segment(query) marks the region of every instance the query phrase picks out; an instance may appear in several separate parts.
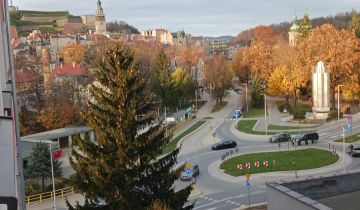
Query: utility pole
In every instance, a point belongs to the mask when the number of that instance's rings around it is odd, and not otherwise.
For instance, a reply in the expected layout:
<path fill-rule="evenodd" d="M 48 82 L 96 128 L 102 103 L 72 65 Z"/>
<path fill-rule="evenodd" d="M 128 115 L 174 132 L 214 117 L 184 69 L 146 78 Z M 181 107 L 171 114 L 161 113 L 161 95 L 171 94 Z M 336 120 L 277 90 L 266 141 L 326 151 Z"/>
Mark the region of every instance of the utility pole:
<path fill-rule="evenodd" d="M 56 210 L 57 210 L 56 205 L 56 197 L 55 188 L 54 173 L 53 160 L 53 156 L 51 147 L 51 143 L 49 143 L 50 158 L 51 162 L 52 179 L 53 191 L 53 208 Z"/>
<path fill-rule="evenodd" d="M 15 75 L 13 64 L 12 52 L 10 34 L 10 20 L 8 10 L 8 0 L 0 1 L 0 24 L 0 37 L 0 105 L 0 131 L 1 135 L 0 142 L 0 148 L 2 157 L 0 160 L 0 166 L 2 173 L 0 177 L 0 197 L 10 197 L 17 198 L 18 206 L 19 210 L 26 210 L 25 202 L 25 198 L 21 151 L 19 150 L 20 138 L 16 96 Z"/>
<path fill-rule="evenodd" d="M 345 172 L 346 171 L 345 166 L 345 127 L 344 126 L 342 127 L 343 133 L 343 172 Z"/>

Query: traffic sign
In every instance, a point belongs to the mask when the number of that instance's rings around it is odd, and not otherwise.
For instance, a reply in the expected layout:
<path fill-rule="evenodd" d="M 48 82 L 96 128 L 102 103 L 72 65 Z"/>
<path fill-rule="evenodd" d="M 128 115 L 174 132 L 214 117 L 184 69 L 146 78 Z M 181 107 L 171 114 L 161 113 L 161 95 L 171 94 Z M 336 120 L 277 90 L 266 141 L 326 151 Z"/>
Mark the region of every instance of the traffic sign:
<path fill-rule="evenodd" d="M 187 160 L 185 163 L 185 167 L 186 169 L 191 167 L 191 165 Z"/>
<path fill-rule="evenodd" d="M 257 160 L 254 164 L 255 167 L 259 167 L 259 162 Z"/>
<path fill-rule="evenodd" d="M 242 164 L 237 164 L 237 168 L 240 170 L 242 170 Z"/>
<path fill-rule="evenodd" d="M 246 187 L 249 189 L 251 186 L 250 182 L 247 180 L 246 181 Z"/>
<path fill-rule="evenodd" d="M 352 125 L 351 124 L 347 124 L 347 129 L 348 131 L 352 131 Z"/>
<path fill-rule="evenodd" d="M 352 120 L 352 115 L 350 113 L 347 117 L 347 119 L 350 123 Z"/>
<path fill-rule="evenodd" d="M 245 175 L 247 179 L 247 182 L 249 180 L 251 175 L 249 174 L 251 173 L 246 173 Z"/>
<path fill-rule="evenodd" d="M 263 162 L 263 166 L 267 167 L 268 165 L 268 161 L 264 160 Z"/>
<path fill-rule="evenodd" d="M 251 165 L 250 163 L 247 163 L 245 164 L 246 168 L 250 169 Z"/>

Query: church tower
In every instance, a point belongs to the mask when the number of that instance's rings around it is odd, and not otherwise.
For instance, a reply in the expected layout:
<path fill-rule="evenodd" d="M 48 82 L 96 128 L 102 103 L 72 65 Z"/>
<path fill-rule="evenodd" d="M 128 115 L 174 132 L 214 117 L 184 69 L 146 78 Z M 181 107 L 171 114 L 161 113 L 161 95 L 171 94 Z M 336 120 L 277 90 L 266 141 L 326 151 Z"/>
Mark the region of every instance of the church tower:
<path fill-rule="evenodd" d="M 298 42 L 301 35 L 300 30 L 300 26 L 298 25 L 298 21 L 296 16 L 294 16 L 292 22 L 292 26 L 290 27 L 290 31 L 288 32 L 289 36 L 289 45 L 292 46 L 296 46 L 297 42 Z"/>
<path fill-rule="evenodd" d="M 95 19 L 95 33 L 98 34 L 105 34 L 107 32 L 106 28 L 105 13 L 104 15 L 103 9 L 101 5 L 101 1 L 99 0 L 97 2 L 97 7 Z"/>

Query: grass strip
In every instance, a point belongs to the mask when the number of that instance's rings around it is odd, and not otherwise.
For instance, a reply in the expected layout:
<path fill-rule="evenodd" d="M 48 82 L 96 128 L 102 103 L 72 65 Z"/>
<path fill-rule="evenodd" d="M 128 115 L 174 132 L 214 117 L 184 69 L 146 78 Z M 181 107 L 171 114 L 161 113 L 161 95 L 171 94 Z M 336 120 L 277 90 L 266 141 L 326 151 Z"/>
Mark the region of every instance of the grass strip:
<path fill-rule="evenodd" d="M 318 168 L 332 164 L 339 160 L 339 155 L 333 155 L 330 151 L 319 149 L 311 148 L 306 149 L 296 150 L 287 151 L 275 152 L 268 152 L 248 154 L 243 155 L 231 158 L 225 161 L 220 165 L 220 169 L 224 169 L 224 172 L 232 176 L 243 176 L 247 172 L 251 174 L 271 172 L 280 171 L 284 171 L 301 170 Z M 246 169 L 245 164 L 250 162 L 251 166 L 250 169 Z M 257 161 L 260 163 L 260 167 L 255 167 L 254 163 Z M 268 166 L 266 167 L 263 166 L 263 161 L 268 161 Z M 242 170 L 237 169 L 237 164 L 242 164 Z"/>
<path fill-rule="evenodd" d="M 356 134 L 346 137 L 345 138 L 345 143 L 350 143 L 358 141 L 360 141 L 360 134 Z M 341 139 L 337 139 L 335 142 L 343 142 L 343 138 L 339 138 Z"/>

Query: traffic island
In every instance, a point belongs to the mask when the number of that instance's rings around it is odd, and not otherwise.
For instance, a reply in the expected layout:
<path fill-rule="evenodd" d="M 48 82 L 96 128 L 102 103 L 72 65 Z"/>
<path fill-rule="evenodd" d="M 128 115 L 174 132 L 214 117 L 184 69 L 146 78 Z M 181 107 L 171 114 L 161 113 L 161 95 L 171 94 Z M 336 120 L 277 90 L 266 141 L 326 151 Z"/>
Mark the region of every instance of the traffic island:
<path fill-rule="evenodd" d="M 351 143 L 355 142 L 360 141 L 360 134 L 356 134 L 349 136 L 345 137 L 345 143 Z M 343 142 L 343 138 L 341 138 L 336 140 L 335 141 L 335 142 L 339 142 L 341 143 Z"/>
<path fill-rule="evenodd" d="M 221 163 L 220 168 L 225 173 L 229 175 L 237 177 L 245 175 L 247 173 L 253 174 L 260 173 L 274 172 L 281 171 L 296 171 L 300 170 L 313 169 L 323 167 L 335 163 L 339 160 L 339 156 L 329 151 L 320 149 L 312 148 L 296 150 L 289 151 L 271 152 L 257 153 L 247 154 L 231 158 Z"/>

